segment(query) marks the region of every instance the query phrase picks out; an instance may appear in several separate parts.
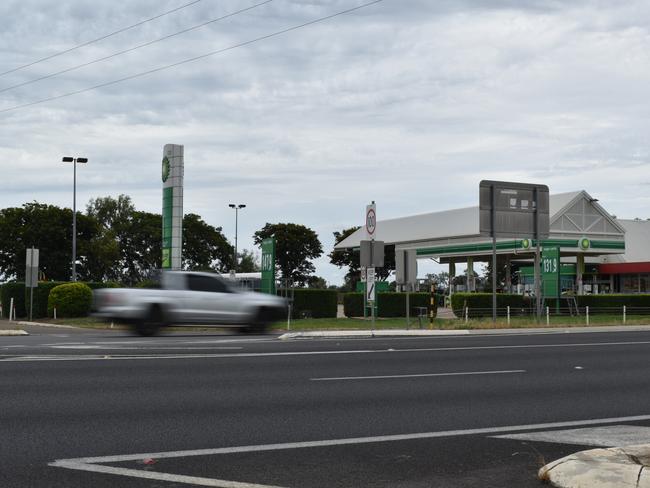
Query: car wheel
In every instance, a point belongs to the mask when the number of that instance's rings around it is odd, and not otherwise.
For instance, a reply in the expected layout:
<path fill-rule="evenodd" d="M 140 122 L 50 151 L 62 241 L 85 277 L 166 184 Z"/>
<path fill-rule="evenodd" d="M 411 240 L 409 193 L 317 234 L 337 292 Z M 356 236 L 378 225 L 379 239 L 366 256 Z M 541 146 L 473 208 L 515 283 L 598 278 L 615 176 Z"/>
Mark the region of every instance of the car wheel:
<path fill-rule="evenodd" d="M 135 329 L 138 334 L 142 336 L 153 336 L 165 325 L 163 312 L 160 306 L 153 306 L 150 311 L 147 317 L 139 321 L 135 325 Z"/>
<path fill-rule="evenodd" d="M 266 310 L 262 308 L 257 311 L 251 324 L 248 325 L 244 330 L 245 333 L 264 333 L 269 325 L 269 315 Z"/>

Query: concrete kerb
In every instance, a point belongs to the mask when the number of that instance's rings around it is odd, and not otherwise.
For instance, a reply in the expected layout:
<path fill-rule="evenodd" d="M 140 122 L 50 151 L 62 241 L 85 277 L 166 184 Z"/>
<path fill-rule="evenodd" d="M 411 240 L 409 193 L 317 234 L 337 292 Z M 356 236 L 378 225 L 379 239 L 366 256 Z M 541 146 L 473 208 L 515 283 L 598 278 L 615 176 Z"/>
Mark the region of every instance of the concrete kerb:
<path fill-rule="evenodd" d="M 341 338 L 356 337 L 360 338 L 373 337 L 410 336 L 445 336 L 466 335 L 470 334 L 468 330 L 429 330 L 411 329 L 407 330 L 391 329 L 383 329 L 373 331 L 367 330 L 352 330 L 330 331 L 316 331 L 290 332 L 280 335 L 278 339 L 286 340 L 293 339 L 330 338 Z"/>
<path fill-rule="evenodd" d="M 632 446 L 608 448 L 601 448 L 578 452 L 555 461 L 546 465 L 539 470 L 538 475 L 539 479 L 550 482 L 552 486 L 560 488 L 619 488 L 623 487 L 642 488 L 650 488 L 650 454 L 650 444 Z"/>
<path fill-rule="evenodd" d="M 63 328 L 74 329 L 78 327 L 76 327 L 67 325 L 55 324 L 39 322 L 25 321 L 19 321 L 16 325 L 31 326 L 47 327 L 56 328 Z"/>

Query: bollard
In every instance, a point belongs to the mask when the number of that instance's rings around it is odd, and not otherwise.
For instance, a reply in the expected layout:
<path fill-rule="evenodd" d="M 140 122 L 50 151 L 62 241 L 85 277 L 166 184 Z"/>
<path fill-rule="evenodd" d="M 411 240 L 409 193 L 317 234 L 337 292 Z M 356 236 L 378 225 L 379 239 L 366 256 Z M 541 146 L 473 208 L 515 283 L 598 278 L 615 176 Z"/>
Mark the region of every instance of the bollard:
<path fill-rule="evenodd" d="M 9 320 L 11 323 L 12 319 L 12 310 L 14 310 L 14 304 L 13 306 L 14 301 L 13 296 L 10 300 L 9 315 Z M 15 315 L 15 310 L 14 313 Z"/>
<path fill-rule="evenodd" d="M 510 323 L 510 306 L 507 306 L 507 324 L 509 327 Z"/>
<path fill-rule="evenodd" d="M 57 310 L 55 306 L 53 309 L 53 317 L 56 321 L 57 317 Z"/>
<path fill-rule="evenodd" d="M 468 321 L 468 308 L 466 305 L 465 310 L 465 322 L 467 325 Z"/>
<path fill-rule="evenodd" d="M 624 305 L 623 308 L 623 323 L 625 326 L 626 322 L 626 305 Z"/>
<path fill-rule="evenodd" d="M 589 319 L 589 306 L 586 306 L 586 325 L 589 325 L 590 324 Z"/>
<path fill-rule="evenodd" d="M 546 310 L 546 325 L 548 326 L 550 323 L 549 311 L 549 307 L 547 305 Z"/>
<path fill-rule="evenodd" d="M 434 311 L 437 315 L 437 311 L 436 309 L 437 305 L 435 301 L 435 284 L 431 282 L 430 295 L 430 304 L 429 329 L 433 329 L 434 321 Z"/>

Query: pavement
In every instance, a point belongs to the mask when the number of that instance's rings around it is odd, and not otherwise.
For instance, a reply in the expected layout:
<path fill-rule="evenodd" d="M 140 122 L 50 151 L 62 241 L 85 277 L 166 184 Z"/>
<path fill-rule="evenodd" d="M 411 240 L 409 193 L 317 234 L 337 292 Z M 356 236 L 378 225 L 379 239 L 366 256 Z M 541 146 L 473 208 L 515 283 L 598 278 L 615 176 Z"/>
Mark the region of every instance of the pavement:
<path fill-rule="evenodd" d="M 621 444 L 613 447 L 584 450 L 569 454 L 572 451 L 556 452 L 555 455 L 566 455 L 542 467 L 538 472 L 538 479 L 553 486 L 563 488 L 606 488 L 623 487 L 650 488 L 650 448 L 650 444 L 640 444 L 629 446 Z M 405 339 L 421 337 L 433 339 L 437 336 L 475 336 L 499 335 L 516 337 L 526 335 L 574 334 L 633 332 L 650 332 L 650 326 L 600 326 L 594 327 L 457 330 L 432 330 L 426 329 L 335 331 L 290 332 L 280 335 L 281 342 L 289 342 L 293 339 L 356 339 L 401 337 Z M 38 334 L 41 326 L 72 330 L 78 328 L 34 322 L 12 322 L 0 321 L 0 335 L 28 335 L 27 331 L 14 329 L 18 326 Z M 573 389 L 577 393 L 592 396 L 591 405 L 596 404 L 595 390 L 604 386 L 605 375 L 615 383 L 624 380 L 615 374 L 616 363 L 600 372 L 603 382 L 598 381 L 591 386 L 575 382 L 564 394 Z M 637 381 L 643 376 L 640 368 L 621 367 L 620 372 L 628 371 L 632 376 L 628 381 Z M 632 342 L 619 340 L 608 343 L 614 347 L 628 347 Z M 632 395 L 631 389 L 621 384 L 619 395 Z M 341 373 L 337 372 L 332 378 L 324 378 L 331 381 L 349 379 L 340 377 Z M 370 378 L 392 378 L 396 376 L 366 376 Z M 519 346 L 511 345 L 498 347 L 511 347 L 514 354 Z M 639 356 L 637 367 L 641 367 L 645 362 Z M 547 370 L 554 367 L 553 361 L 544 366 Z M 553 390 L 552 382 L 545 388 L 549 393 Z M 513 398 L 512 405 L 521 402 L 521 398 Z M 598 367 L 598 361 L 589 359 L 593 364 L 592 368 Z M 82 347 L 62 344 L 59 348 Z M 525 354 L 519 358 L 522 362 L 528 359 Z M 577 347 L 593 345 L 576 343 Z M 491 348 L 478 347 L 477 350 L 490 350 Z M 219 357 L 227 357 L 231 354 L 220 354 Z M 623 354 L 628 358 L 635 357 L 630 354 Z M 287 352 L 270 354 L 280 354 L 282 358 Z M 582 366 L 577 366 L 576 370 L 582 370 Z M 469 365 L 465 368 L 456 368 L 460 370 L 468 369 Z M 412 377 L 426 376 L 416 374 Z M 370 389 L 368 395 L 374 395 Z M 351 397 L 354 392 L 348 392 Z M 374 373 L 370 371 L 363 374 Z"/>

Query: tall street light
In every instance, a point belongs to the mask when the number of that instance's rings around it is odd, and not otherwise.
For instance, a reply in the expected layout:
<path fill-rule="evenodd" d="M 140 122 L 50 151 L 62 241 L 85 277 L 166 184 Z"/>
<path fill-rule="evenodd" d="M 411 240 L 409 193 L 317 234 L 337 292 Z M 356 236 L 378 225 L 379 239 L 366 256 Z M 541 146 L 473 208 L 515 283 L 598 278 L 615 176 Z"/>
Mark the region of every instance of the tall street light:
<path fill-rule="evenodd" d="M 229 207 L 235 209 L 236 218 L 235 239 L 235 244 L 234 257 L 233 264 L 234 262 L 233 270 L 236 274 L 237 268 L 237 245 L 238 223 L 238 211 L 241 209 L 245 208 L 247 206 L 244 204 L 229 204 Z"/>
<path fill-rule="evenodd" d="M 87 163 L 89 159 L 80 157 L 75 158 L 71 157 L 63 157 L 61 162 L 72 162 L 74 170 L 73 171 L 73 219 L 72 242 L 72 281 L 76 283 L 76 163 Z"/>

